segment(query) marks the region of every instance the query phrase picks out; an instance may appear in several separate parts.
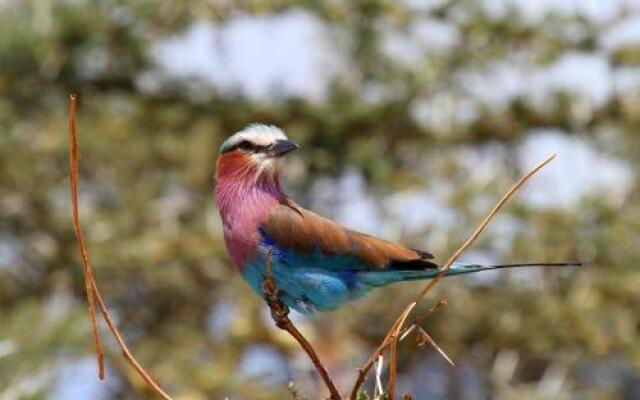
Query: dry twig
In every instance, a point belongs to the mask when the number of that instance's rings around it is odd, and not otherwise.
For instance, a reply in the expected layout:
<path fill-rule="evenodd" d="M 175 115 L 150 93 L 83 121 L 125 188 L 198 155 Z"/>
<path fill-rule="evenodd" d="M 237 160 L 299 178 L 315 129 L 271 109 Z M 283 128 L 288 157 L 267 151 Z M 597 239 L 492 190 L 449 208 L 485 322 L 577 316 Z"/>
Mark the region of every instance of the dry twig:
<path fill-rule="evenodd" d="M 270 249 L 266 255 L 265 268 L 267 278 L 263 281 L 262 288 L 265 295 L 265 299 L 271 311 L 271 315 L 277 327 L 288 332 L 299 344 L 305 351 L 323 380 L 329 391 L 331 400 L 341 400 L 342 398 L 317 354 L 312 346 L 295 326 L 288 317 L 289 311 L 288 307 L 279 299 L 279 292 L 272 274 L 271 265 L 271 253 Z"/>
<path fill-rule="evenodd" d="M 374 399 L 378 398 L 378 397 L 384 393 L 384 390 L 382 384 L 382 374 L 384 363 L 384 358 L 381 354 L 375 364 L 376 365 L 375 376 L 375 385 L 373 395 Z"/>
<path fill-rule="evenodd" d="M 100 341 L 96 316 L 95 299 L 97 302 L 100 310 L 110 330 L 114 336 L 125 358 L 152 390 L 165 400 L 172 400 L 149 375 L 132 355 L 109 313 L 106 307 L 92 273 L 87 246 L 80 223 L 78 209 L 78 182 L 79 156 L 77 138 L 76 118 L 77 96 L 72 93 L 69 98 L 69 114 L 70 178 L 72 209 L 72 218 L 78 246 L 82 259 L 85 276 L 85 283 L 90 316 L 92 323 L 94 342 L 98 364 L 98 375 L 100 379 L 104 379 L 104 358 Z"/>
<path fill-rule="evenodd" d="M 423 347 L 427 344 L 430 344 L 451 366 L 455 366 L 454 362 L 449 358 L 447 354 L 443 351 L 435 341 L 423 328 L 418 326 L 417 328 L 418 332 L 418 347 Z"/>
<path fill-rule="evenodd" d="M 390 367 L 388 387 L 391 388 L 395 388 L 395 381 L 397 374 L 397 347 L 401 333 L 404 323 L 413 309 L 417 304 L 416 302 L 412 302 L 403 312 L 403 313 L 397 322 L 393 330 L 393 333 L 390 338 Z M 389 394 L 392 399 L 391 391 L 389 389 Z"/>
<path fill-rule="evenodd" d="M 434 286 L 438 284 L 451 266 L 464 251 L 475 241 L 495 215 L 520 187 L 532 176 L 554 159 L 557 155 L 553 154 L 533 168 L 518 180 L 492 209 L 468 239 L 458 248 L 441 269 L 439 274 L 424 287 L 410 304 L 406 306 L 394 323 L 385 338 L 380 345 L 359 371 L 356 381 L 351 392 L 351 399 L 355 399 L 358 391 L 377 356 L 383 352 L 388 346 L 392 346 L 391 360 L 395 360 L 393 352 L 397 351 L 397 343 L 399 336 L 394 332 L 400 332 L 407 317 L 406 312 L 414 308 Z M 390 372 L 389 384 L 388 388 L 390 400 L 394 400 L 395 390 L 395 369 L 392 364 Z"/>
<path fill-rule="evenodd" d="M 76 96 L 72 94 L 69 98 L 69 139 L 70 187 L 72 206 L 72 218 L 76 239 L 77 246 L 82 258 L 85 280 L 85 287 L 90 318 L 91 318 L 93 339 L 98 367 L 98 376 L 101 381 L 105 379 L 104 357 L 98 327 L 94 297 L 93 278 L 89 256 L 84 235 L 79 222 L 78 199 L 78 157 L 76 118 L 75 118 L 77 102 Z"/>
<path fill-rule="evenodd" d="M 424 320 L 437 311 L 443 306 L 447 304 L 447 301 L 445 297 L 442 297 L 438 302 L 425 312 L 417 317 L 416 318 L 413 323 L 410 327 L 406 328 L 400 336 L 400 341 L 404 340 L 407 336 L 417 328 L 419 323 Z"/>

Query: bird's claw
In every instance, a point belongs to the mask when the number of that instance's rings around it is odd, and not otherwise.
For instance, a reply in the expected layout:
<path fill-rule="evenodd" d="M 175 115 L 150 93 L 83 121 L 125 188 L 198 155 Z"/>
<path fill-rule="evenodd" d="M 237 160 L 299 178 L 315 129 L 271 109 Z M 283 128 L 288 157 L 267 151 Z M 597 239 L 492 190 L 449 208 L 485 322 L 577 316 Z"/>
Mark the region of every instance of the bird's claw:
<path fill-rule="evenodd" d="M 283 327 L 291 322 L 288 318 L 289 312 L 289 308 L 279 299 L 279 292 L 273 280 L 268 277 L 262 282 L 261 287 L 265 296 L 265 300 L 269 306 L 272 318 L 278 327 Z"/>
<path fill-rule="evenodd" d="M 273 319 L 278 327 L 283 327 L 291 322 L 288 317 L 289 311 L 288 307 L 280 302 L 277 304 L 273 304 L 271 308 L 271 314 Z"/>

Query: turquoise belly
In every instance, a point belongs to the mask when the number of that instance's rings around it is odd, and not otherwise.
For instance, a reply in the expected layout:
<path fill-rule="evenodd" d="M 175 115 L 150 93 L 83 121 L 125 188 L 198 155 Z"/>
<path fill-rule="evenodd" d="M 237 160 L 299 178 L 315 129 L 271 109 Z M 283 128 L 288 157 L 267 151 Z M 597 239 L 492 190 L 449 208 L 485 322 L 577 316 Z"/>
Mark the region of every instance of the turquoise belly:
<path fill-rule="evenodd" d="M 345 302 L 358 297 L 366 292 L 367 287 L 359 282 L 355 272 L 350 270 L 330 270 L 312 267 L 296 267 L 273 258 L 271 265 L 272 274 L 280 293 L 281 300 L 289 307 L 304 314 L 310 314 L 316 311 L 328 311 L 336 309 Z M 247 264 L 242 274 L 257 294 L 263 297 L 262 284 L 266 278 L 264 263 L 261 258 Z"/>

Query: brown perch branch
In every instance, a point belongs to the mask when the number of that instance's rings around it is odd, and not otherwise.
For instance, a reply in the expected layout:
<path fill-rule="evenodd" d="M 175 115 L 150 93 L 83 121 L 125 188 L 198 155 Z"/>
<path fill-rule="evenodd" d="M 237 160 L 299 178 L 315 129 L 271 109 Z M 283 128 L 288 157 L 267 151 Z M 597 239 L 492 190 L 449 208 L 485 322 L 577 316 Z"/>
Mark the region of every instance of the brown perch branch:
<path fill-rule="evenodd" d="M 100 340 L 96 316 L 95 300 L 97 299 L 98 305 L 108 327 L 114 336 L 127 362 L 134 368 L 149 387 L 165 400 L 173 400 L 159 386 L 142 367 L 129 350 L 123 338 L 112 319 L 105 305 L 93 275 L 86 243 L 80 223 L 78 209 L 78 184 L 79 154 L 77 140 L 76 115 L 77 99 L 76 94 L 70 94 L 69 99 L 69 114 L 70 178 L 72 209 L 72 218 L 78 246 L 82 259 L 85 276 L 85 284 L 90 315 L 92 323 L 94 343 L 98 365 L 98 375 L 100 379 L 104 380 L 104 357 Z"/>
<path fill-rule="evenodd" d="M 359 389 L 363 383 L 366 376 L 373 365 L 376 358 L 380 354 L 390 345 L 398 340 L 399 336 L 396 332 L 400 332 L 406 318 L 406 311 L 415 307 L 434 286 L 438 284 L 451 266 L 457 259 L 478 237 L 497 213 L 503 206 L 527 180 L 555 158 L 556 154 L 553 154 L 533 168 L 518 180 L 492 209 L 473 233 L 453 254 L 441 269 L 440 273 L 425 286 L 411 303 L 405 307 L 392 326 L 381 344 L 367 361 L 360 369 L 355 383 L 351 392 L 350 399 L 355 400 Z M 392 365 L 388 387 L 389 399 L 393 400 L 395 393 L 395 369 Z M 392 349 L 396 349 L 395 343 Z"/>
<path fill-rule="evenodd" d="M 265 271 L 266 269 L 266 278 L 263 282 L 262 289 L 265 295 L 265 299 L 271 311 L 271 315 L 277 327 L 288 332 L 299 344 L 305 351 L 323 380 L 329 391 L 331 400 L 341 400 L 342 398 L 317 354 L 312 346 L 295 326 L 288 317 L 289 311 L 288 307 L 279 299 L 279 292 L 272 274 L 271 267 L 271 249 L 266 253 Z"/>

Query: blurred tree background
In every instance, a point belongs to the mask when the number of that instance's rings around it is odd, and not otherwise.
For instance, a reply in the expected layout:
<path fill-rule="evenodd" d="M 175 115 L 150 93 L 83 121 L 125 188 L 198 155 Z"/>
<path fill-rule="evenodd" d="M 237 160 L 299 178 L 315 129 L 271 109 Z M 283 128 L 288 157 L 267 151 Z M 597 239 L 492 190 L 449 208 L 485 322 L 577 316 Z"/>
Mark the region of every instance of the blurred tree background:
<path fill-rule="evenodd" d="M 214 167 L 218 146 L 225 137 L 254 121 L 277 124 L 303 147 L 287 163 L 286 185 L 296 200 L 349 226 L 432 251 L 443 261 L 518 175 L 548 154 L 559 151 L 559 158 L 517 195 L 465 259 L 492 262 L 583 260 L 583 270 L 516 270 L 445 280 L 422 306 L 425 310 L 445 291 L 450 303 L 424 324 L 459 366 L 451 368 L 430 349 L 417 350 L 411 341 L 402 344 L 399 385 L 422 399 L 639 399 L 640 391 L 640 4 L 636 1 L 415 0 L 303 1 L 0 0 L 0 399 L 136 399 L 153 397 L 124 361 L 109 334 L 104 335 L 109 354 L 106 384 L 96 380 L 81 268 L 70 221 L 66 121 L 68 92 L 80 93 L 81 212 L 98 283 L 135 355 L 176 399 L 285 399 L 289 380 L 314 399 L 325 393 L 310 365 L 291 340 L 273 327 L 265 307 L 230 266 L 212 196 Z M 343 392 L 399 311 L 421 286 L 419 282 L 391 286 L 333 313 L 296 320 L 324 358 Z"/>

